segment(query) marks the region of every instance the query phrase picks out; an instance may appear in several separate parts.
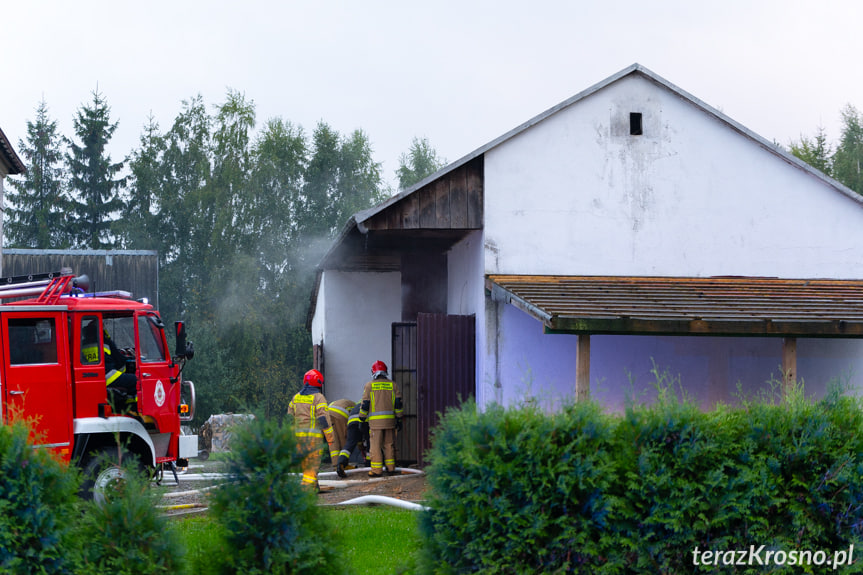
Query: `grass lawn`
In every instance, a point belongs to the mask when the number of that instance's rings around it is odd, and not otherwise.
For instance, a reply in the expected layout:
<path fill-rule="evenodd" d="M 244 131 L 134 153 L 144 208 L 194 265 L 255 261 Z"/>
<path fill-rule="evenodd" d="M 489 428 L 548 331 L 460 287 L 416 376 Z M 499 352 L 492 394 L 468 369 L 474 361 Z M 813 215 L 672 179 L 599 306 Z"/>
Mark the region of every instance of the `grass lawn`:
<path fill-rule="evenodd" d="M 387 506 L 348 506 L 322 510 L 332 528 L 334 539 L 339 546 L 338 555 L 343 557 L 350 573 L 354 575 L 376 574 L 383 575 L 410 573 L 415 570 L 415 552 L 419 549 L 418 512 Z M 206 573 L 209 558 L 214 554 L 224 553 L 218 526 L 209 516 L 199 515 L 172 520 L 171 526 L 175 529 L 187 553 L 186 562 L 188 573 Z"/>
<path fill-rule="evenodd" d="M 387 506 L 364 507 L 363 506 L 327 510 L 336 529 L 347 564 L 351 566 L 351 572 L 356 575 L 410 573 L 415 571 L 415 552 L 419 549 L 418 512 Z"/>

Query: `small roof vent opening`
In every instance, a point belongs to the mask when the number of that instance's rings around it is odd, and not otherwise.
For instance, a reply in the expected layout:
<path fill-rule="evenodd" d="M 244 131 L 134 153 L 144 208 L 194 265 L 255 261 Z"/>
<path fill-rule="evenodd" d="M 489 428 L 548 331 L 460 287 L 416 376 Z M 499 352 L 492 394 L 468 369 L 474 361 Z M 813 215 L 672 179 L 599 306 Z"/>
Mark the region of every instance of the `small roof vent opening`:
<path fill-rule="evenodd" d="M 643 135 L 642 113 L 638 112 L 631 112 L 630 115 L 630 135 Z"/>

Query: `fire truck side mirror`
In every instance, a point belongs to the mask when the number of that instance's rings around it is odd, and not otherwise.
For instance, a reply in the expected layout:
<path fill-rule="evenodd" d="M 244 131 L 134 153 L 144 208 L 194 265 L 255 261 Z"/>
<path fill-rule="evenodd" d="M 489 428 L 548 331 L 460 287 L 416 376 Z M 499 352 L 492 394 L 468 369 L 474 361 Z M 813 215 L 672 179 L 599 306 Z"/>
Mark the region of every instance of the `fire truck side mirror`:
<path fill-rule="evenodd" d="M 174 356 L 178 359 L 191 359 L 194 354 L 194 350 L 191 341 L 187 345 L 185 326 L 184 322 L 180 321 L 176 321 L 175 324 L 176 344 Z"/>

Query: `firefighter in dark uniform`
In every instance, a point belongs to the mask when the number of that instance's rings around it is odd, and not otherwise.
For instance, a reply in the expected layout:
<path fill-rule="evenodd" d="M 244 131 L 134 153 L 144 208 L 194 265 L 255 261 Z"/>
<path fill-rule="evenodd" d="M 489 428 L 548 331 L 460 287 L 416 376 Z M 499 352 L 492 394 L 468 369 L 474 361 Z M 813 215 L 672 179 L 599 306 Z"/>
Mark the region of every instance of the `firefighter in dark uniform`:
<path fill-rule="evenodd" d="M 371 466 L 369 476 L 376 477 L 383 476 L 384 466 L 389 474 L 395 473 L 395 432 L 401 429 L 401 419 L 403 414 L 402 399 L 398 384 L 389 379 L 386 363 L 377 360 L 371 368 L 373 379 L 365 384 L 359 415 L 361 419 L 368 421 L 370 436 Z"/>
<path fill-rule="evenodd" d="M 288 407 L 288 413 L 293 415 L 298 447 L 308 454 L 302 464 L 303 471 L 302 484 L 318 491 L 318 483 L 317 476 L 322 454 L 322 443 L 325 439 L 330 444 L 332 432 L 326 417 L 327 407 L 327 401 L 322 392 L 323 376 L 318 370 L 308 370 L 304 376 L 304 386 L 293 398 Z"/>
<path fill-rule="evenodd" d="M 126 373 L 126 358 L 113 342 L 107 330 L 103 328 L 103 344 L 106 384 L 108 400 L 114 413 L 122 413 L 136 410 L 137 402 L 137 381 L 134 373 Z M 93 355 L 98 347 L 98 339 L 91 334 L 98 329 L 97 321 L 93 320 L 84 328 L 82 348 L 82 363 L 93 363 L 93 360 L 98 361 L 98 355 Z M 95 341 L 95 346 L 90 343 Z"/>
<path fill-rule="evenodd" d="M 369 427 L 367 422 L 360 419 L 359 413 L 361 408 L 361 404 L 356 404 L 349 413 L 347 424 L 346 440 L 339 454 L 336 470 L 338 475 L 344 479 L 347 475 L 345 471 L 347 467 L 354 450 L 359 446 L 367 465 L 370 465 L 369 432 Z"/>
<path fill-rule="evenodd" d="M 350 410 L 357 404 L 349 399 L 339 399 L 330 403 L 327 408 L 327 417 L 329 424 L 333 432 L 333 441 L 329 445 L 332 464 L 336 467 L 338 460 L 339 454 L 346 440 L 347 430 L 347 424 Z"/>

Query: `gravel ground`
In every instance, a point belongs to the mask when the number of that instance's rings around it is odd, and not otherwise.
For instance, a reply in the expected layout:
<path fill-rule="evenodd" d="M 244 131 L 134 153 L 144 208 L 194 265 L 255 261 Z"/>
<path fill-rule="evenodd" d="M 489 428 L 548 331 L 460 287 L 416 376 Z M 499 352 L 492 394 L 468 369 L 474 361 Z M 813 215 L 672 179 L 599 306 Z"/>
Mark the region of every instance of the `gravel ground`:
<path fill-rule="evenodd" d="M 321 505 L 339 505 L 349 500 L 368 495 L 378 495 L 414 503 L 422 503 L 426 487 L 426 475 L 413 469 L 403 470 L 400 474 L 379 478 L 370 478 L 366 469 L 349 470 L 347 479 L 339 478 L 331 465 L 323 465 L 318 478 L 322 489 L 318 496 Z M 208 491 L 225 480 L 219 476 L 224 470 L 224 463 L 215 461 L 200 461 L 192 459 L 190 463 L 190 467 L 177 475 L 178 483 L 170 472 L 166 473 L 159 485 L 153 487 L 163 494 L 161 503 L 167 516 L 180 516 L 195 513 L 206 512 Z"/>

